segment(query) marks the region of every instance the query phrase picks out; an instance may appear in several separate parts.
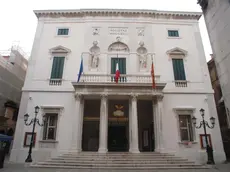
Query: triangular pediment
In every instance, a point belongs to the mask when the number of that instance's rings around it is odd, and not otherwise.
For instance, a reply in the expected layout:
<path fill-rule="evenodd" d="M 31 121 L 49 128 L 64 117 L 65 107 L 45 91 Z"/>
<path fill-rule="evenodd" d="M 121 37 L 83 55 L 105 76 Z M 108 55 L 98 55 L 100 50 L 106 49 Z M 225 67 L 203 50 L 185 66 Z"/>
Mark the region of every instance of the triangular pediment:
<path fill-rule="evenodd" d="M 188 52 L 185 50 L 178 47 L 176 47 L 167 51 L 167 54 L 176 55 L 182 55 L 186 56 Z"/>
<path fill-rule="evenodd" d="M 66 54 L 71 52 L 71 50 L 67 48 L 60 45 L 55 47 L 54 47 L 49 50 L 51 54 L 52 53 L 66 53 Z"/>

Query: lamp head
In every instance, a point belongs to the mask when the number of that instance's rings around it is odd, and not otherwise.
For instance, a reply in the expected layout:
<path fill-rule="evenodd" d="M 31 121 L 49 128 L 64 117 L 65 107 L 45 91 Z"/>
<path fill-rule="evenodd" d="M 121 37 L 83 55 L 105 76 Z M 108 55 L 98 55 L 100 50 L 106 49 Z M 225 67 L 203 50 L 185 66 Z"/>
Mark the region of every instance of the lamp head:
<path fill-rule="evenodd" d="M 197 118 L 193 116 L 192 118 L 192 122 L 195 126 L 196 124 L 196 122 Z"/>
<path fill-rule="evenodd" d="M 201 116 L 204 117 L 204 112 L 206 111 L 202 108 L 201 107 L 200 112 Z"/>
<path fill-rule="evenodd" d="M 28 121 L 29 115 L 27 114 L 24 115 L 24 120 L 25 122 Z"/>
<path fill-rule="evenodd" d="M 35 109 L 35 113 L 37 114 L 38 113 L 40 108 L 38 107 L 40 106 L 36 106 Z"/>
<path fill-rule="evenodd" d="M 210 119 L 212 125 L 215 125 L 215 119 L 216 118 L 212 117 Z"/>

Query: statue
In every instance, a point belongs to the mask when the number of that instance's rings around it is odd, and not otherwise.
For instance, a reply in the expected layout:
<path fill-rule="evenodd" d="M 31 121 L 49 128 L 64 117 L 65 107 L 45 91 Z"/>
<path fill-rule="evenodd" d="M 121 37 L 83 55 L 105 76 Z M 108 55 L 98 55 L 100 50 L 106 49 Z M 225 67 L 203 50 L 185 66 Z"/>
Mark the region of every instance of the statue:
<path fill-rule="evenodd" d="M 144 42 L 142 41 L 140 41 L 139 45 L 141 46 L 137 49 L 137 53 L 139 60 L 140 65 L 138 66 L 140 66 L 140 70 L 146 70 L 147 68 L 147 50 L 144 46 Z"/>
<path fill-rule="evenodd" d="M 90 53 L 89 51 L 90 57 L 90 65 L 92 69 L 94 69 L 98 68 L 99 62 L 100 49 L 97 45 L 98 43 L 99 42 L 95 41 L 94 40 L 93 45 L 90 49 Z"/>
<path fill-rule="evenodd" d="M 138 57 L 139 55 L 140 69 L 146 69 L 147 65 L 147 60 L 146 55 L 140 55 L 139 53 Z"/>
<path fill-rule="evenodd" d="M 99 53 L 95 52 L 90 52 L 91 60 L 91 67 L 93 68 L 97 68 L 98 67 L 99 59 Z"/>

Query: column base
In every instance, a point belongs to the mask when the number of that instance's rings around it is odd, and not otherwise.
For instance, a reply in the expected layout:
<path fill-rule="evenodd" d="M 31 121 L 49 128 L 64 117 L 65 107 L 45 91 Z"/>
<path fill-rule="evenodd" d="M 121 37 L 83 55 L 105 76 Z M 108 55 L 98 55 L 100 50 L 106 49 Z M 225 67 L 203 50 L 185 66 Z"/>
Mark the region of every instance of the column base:
<path fill-rule="evenodd" d="M 105 148 L 99 148 L 98 151 L 98 153 L 107 153 L 109 151 Z"/>
<path fill-rule="evenodd" d="M 139 149 L 129 149 L 129 152 L 132 153 L 140 153 Z"/>

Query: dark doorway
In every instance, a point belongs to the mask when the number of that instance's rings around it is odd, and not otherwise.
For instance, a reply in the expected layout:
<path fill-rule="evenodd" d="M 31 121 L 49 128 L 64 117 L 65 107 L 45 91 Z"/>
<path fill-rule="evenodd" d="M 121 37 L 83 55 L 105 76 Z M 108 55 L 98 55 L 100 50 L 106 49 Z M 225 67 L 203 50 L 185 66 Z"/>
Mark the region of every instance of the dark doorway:
<path fill-rule="evenodd" d="M 126 131 L 127 127 L 125 126 L 113 125 L 115 126 L 109 126 L 108 131 L 108 151 L 128 151 L 128 139 L 126 137 Z"/>

